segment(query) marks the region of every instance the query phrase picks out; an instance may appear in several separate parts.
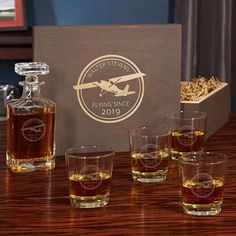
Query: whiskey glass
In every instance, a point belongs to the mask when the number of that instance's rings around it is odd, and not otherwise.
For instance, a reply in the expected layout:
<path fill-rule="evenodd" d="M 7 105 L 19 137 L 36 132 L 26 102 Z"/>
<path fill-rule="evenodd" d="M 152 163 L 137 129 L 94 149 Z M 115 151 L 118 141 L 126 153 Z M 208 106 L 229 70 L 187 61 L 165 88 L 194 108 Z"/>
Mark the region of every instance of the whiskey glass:
<path fill-rule="evenodd" d="M 168 118 L 169 128 L 171 132 L 171 158 L 175 160 L 179 158 L 182 155 L 190 154 L 190 153 L 203 151 L 203 147 L 204 143 L 206 127 L 207 114 L 205 112 L 193 111 L 181 111 L 179 112 L 174 112 L 167 115 Z"/>
<path fill-rule="evenodd" d="M 69 196 L 71 205 L 77 208 L 91 208 L 102 207 L 108 204 L 109 199 L 112 176 L 113 166 L 114 157 L 115 153 L 110 147 L 102 146 L 83 146 L 76 148 L 71 148 L 66 151 L 65 158 L 68 176 L 69 186 Z"/>
<path fill-rule="evenodd" d="M 182 203 L 183 209 L 186 214 L 200 216 L 209 216 L 218 214 L 221 210 L 221 206 L 223 202 L 223 195 L 225 183 L 226 167 L 227 161 L 227 157 L 225 154 L 213 152 L 205 152 L 201 153 L 197 153 L 179 157 L 180 171 L 182 182 Z"/>
<path fill-rule="evenodd" d="M 7 106 L 7 140 L 6 163 L 12 172 L 28 172 L 38 170 L 50 170 L 55 168 L 55 104 L 50 100 L 42 97 L 40 89 L 41 85 L 45 82 L 40 82 L 38 76 L 41 75 L 45 75 L 49 73 L 49 66 L 44 63 L 38 62 L 31 62 L 27 63 L 15 63 L 15 71 L 17 74 L 25 76 L 25 81 L 21 81 L 19 84 L 23 86 L 23 92 L 20 98 L 9 102 Z"/>
<path fill-rule="evenodd" d="M 134 128 L 129 130 L 129 139 L 131 158 L 131 164 L 132 174 L 133 180 L 145 183 L 161 182 L 167 178 L 169 160 L 170 150 L 170 133 L 166 127 L 162 127 L 148 126 L 149 127 Z"/>

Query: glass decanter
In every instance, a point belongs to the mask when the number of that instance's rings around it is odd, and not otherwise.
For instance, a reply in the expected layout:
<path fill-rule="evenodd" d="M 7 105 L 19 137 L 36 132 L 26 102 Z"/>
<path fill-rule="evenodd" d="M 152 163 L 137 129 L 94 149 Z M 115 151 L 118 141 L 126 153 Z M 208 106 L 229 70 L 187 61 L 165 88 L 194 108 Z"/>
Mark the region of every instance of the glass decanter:
<path fill-rule="evenodd" d="M 18 83 L 23 86 L 23 92 L 20 98 L 9 103 L 7 109 L 7 140 L 6 163 L 9 168 L 14 172 L 28 172 L 38 170 L 50 170 L 55 168 L 55 104 L 51 101 L 41 96 L 40 87 L 45 82 L 40 82 L 38 76 L 41 75 L 45 75 L 49 73 L 49 66 L 44 63 L 36 62 L 31 62 L 27 63 L 15 63 L 15 71 L 17 74 L 26 76 L 25 81 Z"/>

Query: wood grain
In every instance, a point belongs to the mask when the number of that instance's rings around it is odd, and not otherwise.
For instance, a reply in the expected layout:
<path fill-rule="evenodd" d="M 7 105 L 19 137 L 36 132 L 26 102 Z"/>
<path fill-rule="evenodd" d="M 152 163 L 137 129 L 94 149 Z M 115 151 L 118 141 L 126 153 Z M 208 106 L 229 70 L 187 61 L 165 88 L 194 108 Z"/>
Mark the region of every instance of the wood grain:
<path fill-rule="evenodd" d="M 223 152 L 229 156 L 229 161 L 223 209 L 219 215 L 212 217 L 199 217 L 189 216 L 183 213 L 180 203 L 180 181 L 178 175 L 178 167 L 176 161 L 171 161 L 170 168 L 167 180 L 161 183 L 149 184 L 142 184 L 136 183 L 132 180 L 130 170 L 130 158 L 128 153 L 117 153 L 115 160 L 111 192 L 110 201 L 106 207 L 94 209 L 76 209 L 70 206 L 68 199 L 67 179 L 65 170 L 64 157 L 57 157 L 56 164 L 56 169 L 51 172 L 38 172 L 22 174 L 15 174 L 9 171 L 5 165 L 5 122 L 0 122 L 0 157 L 1 161 L 0 170 L 0 235 L 102 235 L 106 236 L 111 235 L 213 235 L 236 235 L 236 203 L 235 199 L 236 195 L 236 161 L 235 157 L 236 153 L 236 115 L 232 115 L 229 122 L 206 141 L 205 149 Z"/>

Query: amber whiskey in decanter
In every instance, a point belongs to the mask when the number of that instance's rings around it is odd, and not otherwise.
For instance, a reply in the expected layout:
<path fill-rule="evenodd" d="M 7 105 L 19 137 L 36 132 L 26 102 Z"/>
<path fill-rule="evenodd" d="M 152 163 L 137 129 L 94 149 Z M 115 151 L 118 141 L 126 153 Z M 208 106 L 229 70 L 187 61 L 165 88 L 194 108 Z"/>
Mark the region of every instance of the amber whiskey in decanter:
<path fill-rule="evenodd" d="M 6 163 L 9 168 L 14 172 L 29 172 L 39 170 L 50 170 L 55 168 L 55 104 L 51 101 L 41 96 L 40 88 L 43 83 L 39 81 L 38 75 L 45 75 L 49 73 L 49 66 L 44 63 L 36 62 L 32 62 L 28 63 L 15 63 L 15 71 L 17 74 L 26 76 L 25 81 L 19 82 L 23 87 L 23 92 L 21 97 L 8 103 L 7 112 L 7 140 Z"/>

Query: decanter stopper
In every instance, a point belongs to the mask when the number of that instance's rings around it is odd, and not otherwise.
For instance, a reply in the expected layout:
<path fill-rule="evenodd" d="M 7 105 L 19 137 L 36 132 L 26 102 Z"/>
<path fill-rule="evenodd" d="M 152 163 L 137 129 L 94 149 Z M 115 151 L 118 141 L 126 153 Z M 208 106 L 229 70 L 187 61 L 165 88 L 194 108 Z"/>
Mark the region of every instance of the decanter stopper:
<path fill-rule="evenodd" d="M 16 63 L 15 66 L 15 71 L 17 74 L 26 76 L 30 75 L 32 76 L 45 75 L 49 73 L 49 67 L 46 63 L 40 62 L 30 62 L 28 63 Z"/>

